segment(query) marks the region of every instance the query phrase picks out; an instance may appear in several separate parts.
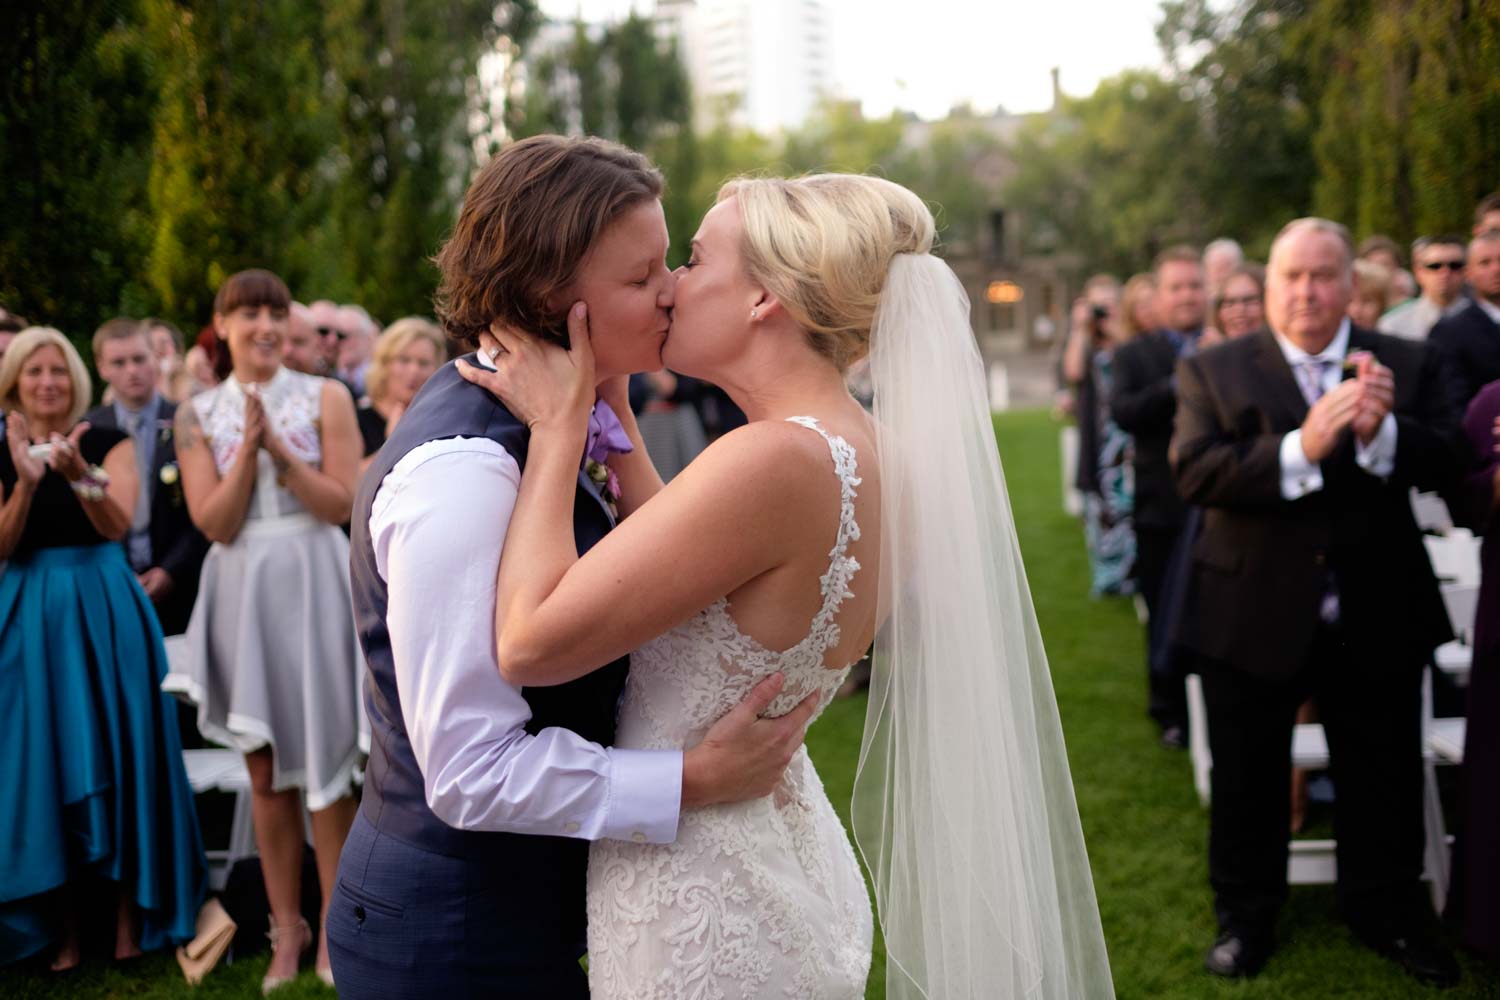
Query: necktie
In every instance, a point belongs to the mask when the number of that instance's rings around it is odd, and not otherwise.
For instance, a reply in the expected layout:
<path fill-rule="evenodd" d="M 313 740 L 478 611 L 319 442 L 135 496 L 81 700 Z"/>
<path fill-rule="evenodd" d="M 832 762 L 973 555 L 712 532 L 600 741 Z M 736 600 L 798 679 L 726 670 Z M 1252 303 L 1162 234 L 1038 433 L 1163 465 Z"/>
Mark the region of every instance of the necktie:
<path fill-rule="evenodd" d="M 1299 362 L 1296 367 L 1300 387 L 1310 406 L 1318 401 L 1325 393 L 1323 386 L 1325 373 L 1337 363 L 1332 359 L 1320 357 L 1312 357 Z"/>
<path fill-rule="evenodd" d="M 1303 360 L 1295 366 L 1302 392 L 1310 406 L 1316 403 L 1325 393 L 1323 386 L 1325 373 L 1339 362 L 1332 359 L 1314 356 Z M 1341 611 L 1333 573 L 1329 570 L 1327 588 L 1320 605 L 1320 619 L 1325 623 L 1331 625 L 1337 623 Z"/>
<path fill-rule="evenodd" d="M 150 563 L 150 548 L 149 531 L 151 490 L 150 485 L 150 472 L 151 456 L 148 452 L 149 415 L 144 411 L 131 415 L 129 431 L 135 445 L 135 453 L 139 483 L 138 493 L 127 546 L 132 561 L 138 570 L 146 568 Z"/>

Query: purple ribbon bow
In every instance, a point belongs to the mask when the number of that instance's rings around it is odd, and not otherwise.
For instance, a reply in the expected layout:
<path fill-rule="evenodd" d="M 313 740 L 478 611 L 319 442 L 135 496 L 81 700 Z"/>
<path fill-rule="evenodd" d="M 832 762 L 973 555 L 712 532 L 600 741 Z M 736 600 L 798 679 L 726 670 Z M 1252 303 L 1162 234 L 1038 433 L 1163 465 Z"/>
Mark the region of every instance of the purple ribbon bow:
<path fill-rule="evenodd" d="M 633 451 L 633 445 L 612 408 L 604 400 L 598 400 L 589 418 L 585 459 L 605 463 L 612 453 L 628 453 Z"/>

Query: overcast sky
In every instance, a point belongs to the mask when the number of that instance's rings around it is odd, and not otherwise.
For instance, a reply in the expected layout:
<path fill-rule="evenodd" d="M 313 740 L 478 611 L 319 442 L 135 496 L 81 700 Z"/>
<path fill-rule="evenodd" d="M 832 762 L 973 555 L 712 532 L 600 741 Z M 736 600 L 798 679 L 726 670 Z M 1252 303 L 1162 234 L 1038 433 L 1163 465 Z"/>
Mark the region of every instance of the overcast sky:
<path fill-rule="evenodd" d="M 1064 92 L 1085 97 L 1100 80 L 1129 67 L 1157 67 L 1161 61 L 1154 35 L 1160 0 L 824 0 L 834 21 L 835 77 L 845 96 L 862 100 L 867 114 L 881 115 L 898 106 L 928 118 L 942 117 L 955 103 L 967 100 L 982 112 L 1001 106 L 1015 112 L 1043 110 L 1051 104 L 1050 68 L 1060 66 Z M 578 13 L 590 21 L 621 18 L 633 7 L 648 15 L 654 7 L 653 0 L 541 0 L 541 9 L 551 17 L 570 18 Z"/>

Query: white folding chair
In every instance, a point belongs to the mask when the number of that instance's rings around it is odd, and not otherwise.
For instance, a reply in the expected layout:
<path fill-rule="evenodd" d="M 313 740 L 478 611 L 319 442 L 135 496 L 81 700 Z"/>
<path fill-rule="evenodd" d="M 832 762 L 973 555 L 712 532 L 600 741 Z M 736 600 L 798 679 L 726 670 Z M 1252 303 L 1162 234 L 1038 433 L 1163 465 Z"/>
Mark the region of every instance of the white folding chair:
<path fill-rule="evenodd" d="M 220 748 L 184 749 L 183 758 L 189 782 L 195 795 L 216 791 L 235 795 L 228 845 L 223 848 L 205 848 L 205 854 L 209 867 L 209 885 L 214 890 L 223 890 L 230 869 L 236 860 L 256 854 L 252 820 L 250 779 L 241 752 Z M 174 670 L 181 668 L 187 649 L 185 635 L 165 637 L 164 643 L 169 663 Z"/>
<path fill-rule="evenodd" d="M 1478 585 L 1480 576 L 1479 552 L 1480 542 L 1466 529 L 1454 528 L 1448 534 L 1440 536 L 1426 534 L 1423 538 L 1434 572 L 1440 583 L 1463 585 Z"/>
<path fill-rule="evenodd" d="M 1448 883 L 1450 839 L 1447 834 L 1436 783 L 1435 764 L 1455 762 L 1453 749 L 1456 730 L 1457 759 L 1462 760 L 1462 720 L 1432 720 L 1431 676 L 1424 669 L 1422 691 L 1423 816 L 1425 834 L 1424 871 L 1437 912 L 1442 912 Z M 1205 806 L 1212 800 L 1212 759 L 1208 744 L 1206 709 L 1199 676 L 1190 674 L 1187 681 L 1191 757 L 1196 791 Z M 1292 839 L 1289 844 L 1288 883 L 1293 885 L 1328 884 L 1337 880 L 1335 839 Z M 1300 723 L 1294 726 L 1291 753 L 1293 767 L 1311 770 L 1328 769 L 1331 757 L 1322 723 Z"/>
<path fill-rule="evenodd" d="M 1440 588 L 1451 626 L 1456 636 L 1467 645 L 1471 643 L 1479 595 L 1479 585 L 1477 581 L 1473 583 L 1444 583 Z"/>
<path fill-rule="evenodd" d="M 1424 531 L 1433 531 L 1443 534 L 1450 532 L 1454 526 L 1446 503 L 1436 493 L 1422 493 L 1413 488 L 1410 494 L 1410 501 L 1415 520 L 1419 528 Z"/>

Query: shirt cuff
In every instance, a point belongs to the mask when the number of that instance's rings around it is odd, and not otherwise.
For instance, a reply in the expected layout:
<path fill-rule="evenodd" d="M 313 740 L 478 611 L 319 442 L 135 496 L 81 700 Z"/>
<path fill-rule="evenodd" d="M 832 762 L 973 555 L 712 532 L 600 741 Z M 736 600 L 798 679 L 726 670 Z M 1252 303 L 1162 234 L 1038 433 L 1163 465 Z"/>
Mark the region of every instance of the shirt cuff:
<path fill-rule="evenodd" d="M 1300 428 L 1285 435 L 1280 448 L 1281 492 L 1283 498 L 1290 501 L 1322 489 L 1324 484 L 1319 466 L 1309 461 L 1302 448 Z"/>
<path fill-rule="evenodd" d="M 1382 479 L 1388 478 L 1394 470 L 1398 434 L 1396 421 L 1393 414 L 1387 413 L 1381 423 L 1375 436 L 1367 446 L 1356 439 L 1356 462 L 1364 469 L 1372 475 Z"/>
<path fill-rule="evenodd" d="M 610 795 L 601 838 L 642 843 L 666 844 L 675 842 L 680 812 L 683 760 L 682 751 L 640 750 L 606 748 L 611 764 Z"/>

